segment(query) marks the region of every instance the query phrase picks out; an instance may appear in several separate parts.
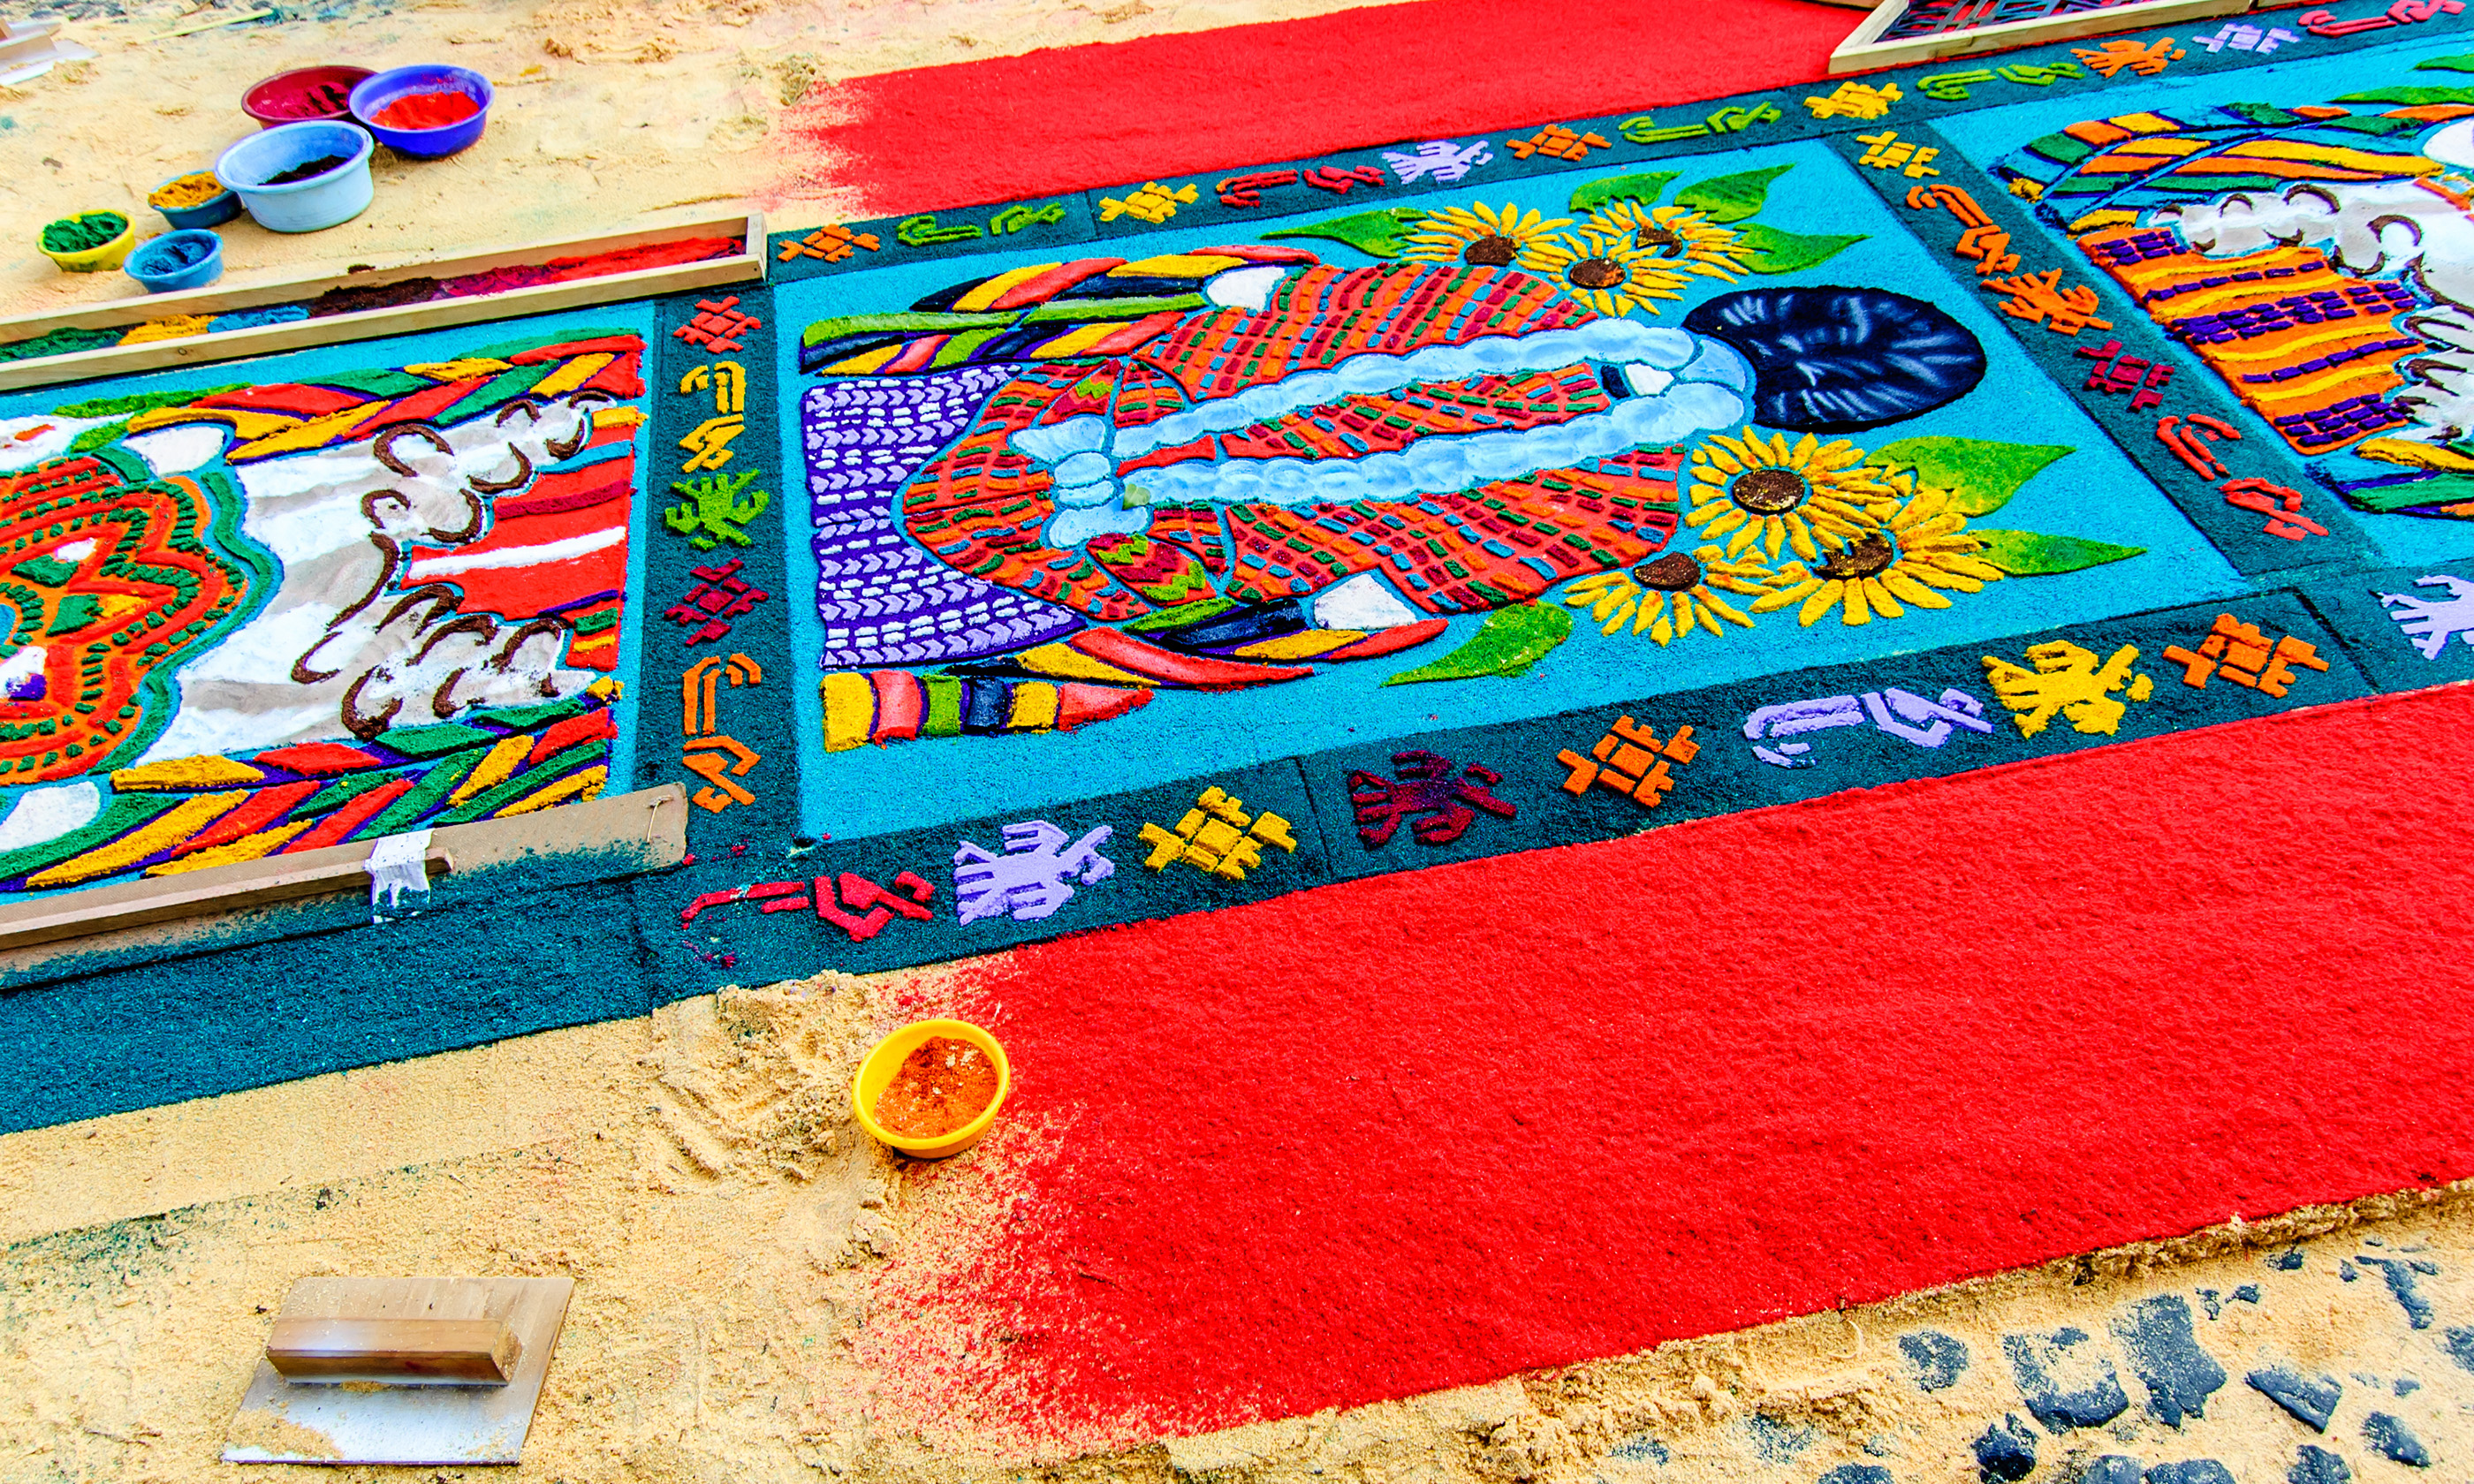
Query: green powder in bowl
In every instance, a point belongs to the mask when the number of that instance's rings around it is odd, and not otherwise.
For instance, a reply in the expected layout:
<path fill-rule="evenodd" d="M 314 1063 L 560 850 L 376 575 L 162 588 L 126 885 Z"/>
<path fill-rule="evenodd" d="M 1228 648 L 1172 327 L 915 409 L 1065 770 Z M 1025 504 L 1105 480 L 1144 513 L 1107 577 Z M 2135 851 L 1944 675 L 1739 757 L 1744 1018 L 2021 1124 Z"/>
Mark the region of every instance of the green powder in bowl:
<path fill-rule="evenodd" d="M 128 220 L 118 213 L 106 211 L 55 220 L 44 227 L 40 240 L 43 249 L 51 252 L 70 253 L 90 251 L 111 242 L 129 227 Z"/>

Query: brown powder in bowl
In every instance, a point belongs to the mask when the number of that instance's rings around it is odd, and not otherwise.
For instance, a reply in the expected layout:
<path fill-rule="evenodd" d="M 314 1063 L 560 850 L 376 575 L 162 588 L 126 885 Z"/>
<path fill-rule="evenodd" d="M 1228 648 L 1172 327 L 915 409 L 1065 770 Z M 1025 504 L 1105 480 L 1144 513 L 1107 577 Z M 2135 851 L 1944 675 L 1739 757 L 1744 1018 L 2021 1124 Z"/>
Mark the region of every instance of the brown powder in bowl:
<path fill-rule="evenodd" d="M 964 1040 L 943 1036 L 932 1038 L 911 1052 L 877 1100 L 873 1114 L 881 1128 L 906 1137 L 935 1137 L 951 1134 L 971 1122 L 995 1099 L 1000 1083 L 995 1065 L 977 1046 Z"/>

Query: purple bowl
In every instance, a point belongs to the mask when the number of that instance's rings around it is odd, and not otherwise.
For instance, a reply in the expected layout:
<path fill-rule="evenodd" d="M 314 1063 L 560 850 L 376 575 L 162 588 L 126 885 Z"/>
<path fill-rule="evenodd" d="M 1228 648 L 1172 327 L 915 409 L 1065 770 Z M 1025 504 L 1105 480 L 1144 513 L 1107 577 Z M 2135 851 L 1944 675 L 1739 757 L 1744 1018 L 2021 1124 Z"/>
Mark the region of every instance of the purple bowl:
<path fill-rule="evenodd" d="M 494 91 L 486 77 L 470 70 L 447 65 L 424 65 L 392 69 L 378 73 L 354 85 L 350 96 L 351 112 L 378 141 L 405 155 L 425 157 L 449 156 L 471 146 L 483 134 Z M 393 104 L 410 95 L 457 91 L 475 102 L 475 111 L 468 117 L 439 128 L 405 129 L 387 126 L 376 117 Z"/>

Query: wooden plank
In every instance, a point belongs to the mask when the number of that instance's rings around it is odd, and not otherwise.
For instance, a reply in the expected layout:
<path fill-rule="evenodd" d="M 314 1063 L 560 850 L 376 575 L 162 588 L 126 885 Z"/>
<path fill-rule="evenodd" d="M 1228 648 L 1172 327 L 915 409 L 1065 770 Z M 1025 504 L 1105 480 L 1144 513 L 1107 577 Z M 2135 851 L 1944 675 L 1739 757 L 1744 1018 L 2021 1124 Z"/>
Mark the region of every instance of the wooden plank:
<path fill-rule="evenodd" d="M 134 899 L 100 903 L 79 901 L 77 898 L 46 898 L 27 906 L 36 910 L 0 920 L 0 951 L 165 922 L 347 890 L 368 882 L 364 860 L 331 861 L 287 870 L 241 883 L 218 882 L 198 886 L 177 886 Z M 446 848 L 433 846 L 424 857 L 431 877 L 451 874 L 454 862 Z"/>
<path fill-rule="evenodd" d="M 343 875 L 323 891 L 361 890 L 372 843 L 365 841 L 158 878 L 141 878 L 82 888 L 76 892 L 0 906 L 0 934 L 14 932 L 33 921 L 78 909 L 114 909 L 111 926 L 82 925 L 69 936 L 0 946 L 0 986 L 12 989 L 44 981 L 50 965 L 78 963 L 92 952 L 143 949 L 158 957 L 173 955 L 252 915 L 253 908 L 232 905 L 238 895 L 272 876 L 337 865 Z M 568 804 L 521 816 L 439 827 L 432 833 L 432 872 L 473 870 L 541 856 L 619 853 L 636 857 L 632 866 L 613 861 L 608 876 L 675 865 L 686 857 L 687 791 L 676 783 Z M 151 905 L 163 898 L 210 888 L 218 898 L 182 915 L 149 921 L 147 914 L 116 915 L 120 907 Z M 452 852 L 440 863 L 437 850 Z"/>
<path fill-rule="evenodd" d="M 60 327 L 100 328 L 138 323 L 178 314 L 213 314 L 316 297 L 332 288 L 384 286 L 420 276 L 455 277 L 498 268 L 545 262 L 552 258 L 585 256 L 696 237 L 740 237 L 764 231 L 762 213 L 734 213 L 700 216 L 593 237 L 482 248 L 452 258 L 413 260 L 382 267 L 240 286 L 226 285 L 88 303 L 0 321 L 0 341 L 20 339 Z M 762 256 L 762 245 L 750 249 L 751 254 Z"/>
<path fill-rule="evenodd" d="M 1987 52 L 2074 39 L 2191 20 L 2294 7 L 2304 0 L 2149 0 L 2110 9 L 1977 28 L 1936 36 L 1930 35 L 1883 43 L 1878 38 L 1907 12 L 1905 0 L 1875 10 L 1832 54 L 1829 69 L 1833 75 L 1921 63 Z"/>
<path fill-rule="evenodd" d="M 520 1347 L 514 1333 L 503 1320 L 492 1318 L 376 1317 L 347 1318 L 286 1317 L 276 1320 L 265 1352 L 268 1362 L 290 1383 L 505 1384 L 513 1378 Z"/>
<path fill-rule="evenodd" d="M 337 344 L 651 297 L 764 278 L 765 268 L 762 213 L 727 219 L 728 235 L 744 235 L 749 251 L 719 258 L 515 290 L 500 294 L 428 301 L 211 334 L 0 363 L 0 392 L 186 365 L 206 364 L 319 345 Z M 61 327 L 99 329 L 120 327 L 184 313 L 214 313 L 314 298 L 335 286 L 380 286 L 416 276 L 453 276 L 558 256 L 581 256 L 689 236 L 713 235 L 710 222 L 689 227 L 543 245 L 450 260 L 230 291 L 205 290 L 94 305 L 0 323 L 0 339 L 21 339 Z"/>

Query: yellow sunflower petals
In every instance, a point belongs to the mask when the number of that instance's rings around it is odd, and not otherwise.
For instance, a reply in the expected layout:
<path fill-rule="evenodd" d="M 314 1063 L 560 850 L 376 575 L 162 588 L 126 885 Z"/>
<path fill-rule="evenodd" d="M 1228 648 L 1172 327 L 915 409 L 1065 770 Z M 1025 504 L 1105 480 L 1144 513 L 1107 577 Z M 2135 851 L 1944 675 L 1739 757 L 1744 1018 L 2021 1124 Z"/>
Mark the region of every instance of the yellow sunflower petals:
<path fill-rule="evenodd" d="M 1904 616 L 1904 610 L 1878 577 L 1865 579 L 1861 585 L 1864 593 L 1873 610 L 1885 617 L 1894 618 Z"/>
<path fill-rule="evenodd" d="M 1668 595 L 1663 593 L 1650 593 L 1640 605 L 1633 628 L 1634 634 L 1637 635 L 1647 632 L 1663 617 L 1668 601 Z"/>
<path fill-rule="evenodd" d="M 1749 628 L 1753 627 L 1752 619 L 1739 610 L 1713 594 L 1705 590 L 1698 595 L 1707 608 L 1728 621 L 1741 627 Z"/>
<path fill-rule="evenodd" d="M 1880 581 L 1889 589 L 1907 602 L 1924 608 L 1942 609 L 1952 606 L 1948 598 L 1918 582 L 1904 571 L 1895 568 L 1881 574 Z"/>
<path fill-rule="evenodd" d="M 1873 616 L 1863 582 L 1856 581 L 1842 584 L 1844 603 L 1842 622 L 1852 626 L 1869 623 Z"/>
<path fill-rule="evenodd" d="M 1798 620 L 1801 626 L 1808 627 L 1815 623 L 1820 616 L 1841 601 L 1845 586 L 1844 583 L 1833 580 L 1818 586 L 1806 601 L 1798 613 Z"/>
<path fill-rule="evenodd" d="M 1602 634 L 1611 635 L 1632 618 L 1636 610 L 1636 600 L 1627 598 L 1622 605 L 1601 628 Z"/>
<path fill-rule="evenodd" d="M 1801 559 L 1807 562 L 1820 560 L 1819 550 L 1809 526 L 1800 514 L 1791 513 L 1781 522 L 1773 522 L 1772 539 L 1769 544 L 1769 556 L 1774 560 L 1778 555 L 1780 547 L 1780 526 Z"/>

